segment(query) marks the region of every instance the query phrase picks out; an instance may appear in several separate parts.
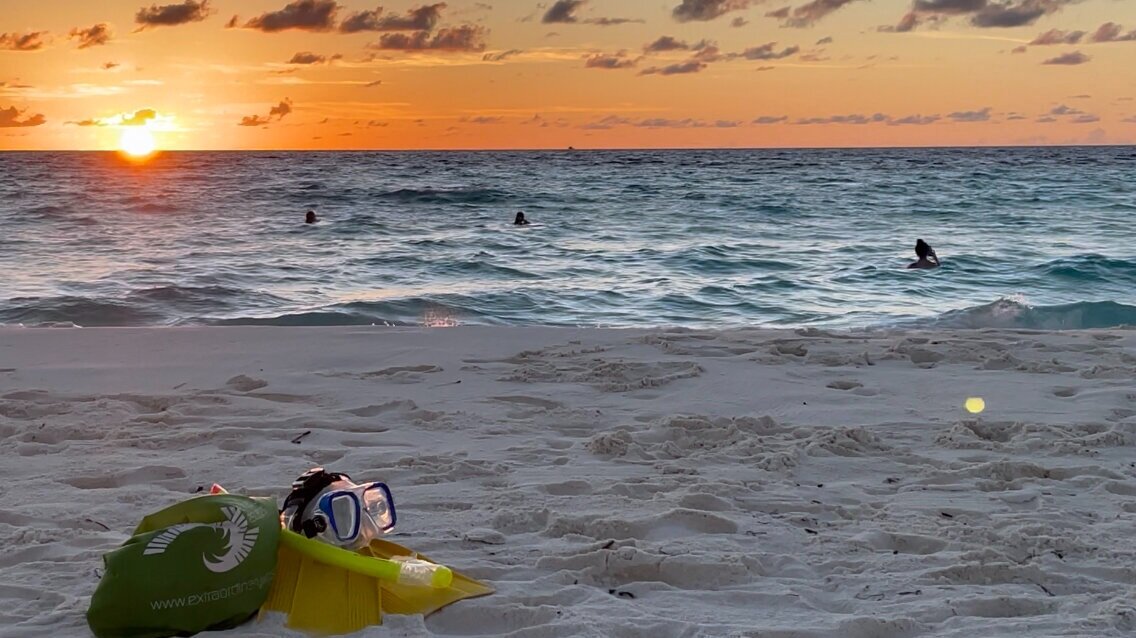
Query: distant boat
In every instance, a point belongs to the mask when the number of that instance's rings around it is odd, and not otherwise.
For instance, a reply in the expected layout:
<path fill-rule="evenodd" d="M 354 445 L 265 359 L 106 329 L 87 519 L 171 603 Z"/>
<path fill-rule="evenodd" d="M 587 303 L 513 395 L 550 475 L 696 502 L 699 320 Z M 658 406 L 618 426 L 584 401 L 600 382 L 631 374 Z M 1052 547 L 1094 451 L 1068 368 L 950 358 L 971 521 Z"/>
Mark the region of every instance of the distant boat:
<path fill-rule="evenodd" d="M 567 150 L 572 151 L 576 150 L 575 149 L 573 146 L 569 146 Z"/>

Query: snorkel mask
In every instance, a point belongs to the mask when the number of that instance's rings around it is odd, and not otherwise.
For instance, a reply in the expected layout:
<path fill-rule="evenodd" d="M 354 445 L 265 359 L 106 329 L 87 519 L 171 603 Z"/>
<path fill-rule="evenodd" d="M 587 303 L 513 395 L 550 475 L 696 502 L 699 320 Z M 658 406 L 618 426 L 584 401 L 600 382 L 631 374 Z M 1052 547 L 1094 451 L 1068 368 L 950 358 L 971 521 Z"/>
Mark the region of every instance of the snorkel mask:
<path fill-rule="evenodd" d="M 368 545 L 372 540 L 392 530 L 397 522 L 393 498 L 388 487 L 382 482 L 355 484 L 347 474 L 326 472 L 321 468 L 313 468 L 294 481 L 291 492 L 285 500 L 281 515 L 283 525 L 289 530 L 345 549 L 356 550 Z"/>

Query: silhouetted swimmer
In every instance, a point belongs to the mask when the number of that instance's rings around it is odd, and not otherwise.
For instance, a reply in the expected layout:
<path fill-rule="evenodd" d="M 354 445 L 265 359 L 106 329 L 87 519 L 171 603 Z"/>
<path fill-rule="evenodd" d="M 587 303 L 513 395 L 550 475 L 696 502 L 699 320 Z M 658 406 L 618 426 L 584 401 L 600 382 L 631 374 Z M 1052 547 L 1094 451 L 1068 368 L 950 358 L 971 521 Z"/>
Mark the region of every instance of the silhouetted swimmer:
<path fill-rule="evenodd" d="M 908 269 L 930 269 L 940 267 L 940 262 L 933 248 L 920 238 L 915 245 L 915 251 L 919 260 L 908 265 Z"/>
<path fill-rule="evenodd" d="M 306 224 L 310 224 L 317 223 L 318 219 L 314 211 L 309 210 L 306 214 L 305 221 Z"/>
<path fill-rule="evenodd" d="M 514 224 L 519 226 L 524 225 L 529 225 L 530 223 L 525 217 L 524 212 L 518 212 L 515 217 Z"/>

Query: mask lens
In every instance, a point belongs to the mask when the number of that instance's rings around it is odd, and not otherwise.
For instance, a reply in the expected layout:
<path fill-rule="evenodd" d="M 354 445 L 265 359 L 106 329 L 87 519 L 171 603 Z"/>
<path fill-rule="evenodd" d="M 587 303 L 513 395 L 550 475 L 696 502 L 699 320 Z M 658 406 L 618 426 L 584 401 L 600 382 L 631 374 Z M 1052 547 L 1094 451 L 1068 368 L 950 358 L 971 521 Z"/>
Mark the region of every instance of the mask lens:
<path fill-rule="evenodd" d="M 330 516 L 330 527 L 336 538 L 340 541 L 351 541 L 358 535 L 360 527 L 360 520 L 359 503 L 357 498 L 352 492 L 339 492 L 329 495 L 327 506 L 325 510 Z"/>
<path fill-rule="evenodd" d="M 362 497 L 363 502 L 362 507 L 372 519 L 381 532 L 385 532 L 394 527 L 396 521 L 393 500 L 386 485 L 382 483 L 372 483 L 365 488 Z"/>

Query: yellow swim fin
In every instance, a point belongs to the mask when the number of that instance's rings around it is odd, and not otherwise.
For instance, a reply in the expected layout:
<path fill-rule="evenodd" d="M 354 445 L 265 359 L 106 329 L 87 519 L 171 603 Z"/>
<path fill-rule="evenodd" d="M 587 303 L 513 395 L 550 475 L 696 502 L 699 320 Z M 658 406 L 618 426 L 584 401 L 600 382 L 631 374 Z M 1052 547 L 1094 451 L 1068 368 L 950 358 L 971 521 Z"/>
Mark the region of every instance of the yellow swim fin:
<path fill-rule="evenodd" d="M 356 554 L 282 530 L 278 556 L 277 570 L 268 599 L 261 611 L 279 611 L 288 614 L 287 626 L 316 634 L 343 634 L 358 631 L 368 626 L 381 624 L 383 613 L 428 615 L 449 604 L 464 599 L 493 593 L 493 588 L 441 566 L 434 570 L 429 585 L 407 585 L 398 582 L 405 569 L 400 559 L 408 557 L 434 563 L 400 545 L 377 539 Z"/>

